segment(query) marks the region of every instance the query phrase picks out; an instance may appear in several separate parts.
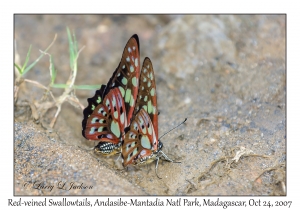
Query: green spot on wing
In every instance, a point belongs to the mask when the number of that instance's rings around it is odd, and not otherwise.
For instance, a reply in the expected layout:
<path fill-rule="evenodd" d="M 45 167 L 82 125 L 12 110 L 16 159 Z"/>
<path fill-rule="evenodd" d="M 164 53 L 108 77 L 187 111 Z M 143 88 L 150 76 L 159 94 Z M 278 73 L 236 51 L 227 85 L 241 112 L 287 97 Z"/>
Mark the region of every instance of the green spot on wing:
<path fill-rule="evenodd" d="M 132 66 L 130 66 L 130 71 L 133 72 L 134 71 L 134 67 Z"/>
<path fill-rule="evenodd" d="M 125 119 L 124 113 L 122 113 L 120 117 L 120 120 L 123 125 L 125 121 L 124 117 Z"/>
<path fill-rule="evenodd" d="M 147 106 L 145 105 L 143 105 L 143 109 L 147 112 Z"/>
<path fill-rule="evenodd" d="M 132 83 L 136 88 L 137 86 L 137 79 L 138 78 L 134 77 L 132 79 Z"/>
<path fill-rule="evenodd" d="M 125 100 L 126 103 L 129 103 L 131 98 L 131 89 L 127 89 L 126 91 Z"/>
<path fill-rule="evenodd" d="M 123 85 L 127 85 L 127 78 L 125 77 L 122 78 L 122 83 Z"/>
<path fill-rule="evenodd" d="M 91 122 L 91 123 L 95 123 L 98 118 L 96 117 L 94 117 Z"/>
<path fill-rule="evenodd" d="M 151 96 L 154 96 L 155 94 L 155 89 L 153 87 L 150 92 Z"/>
<path fill-rule="evenodd" d="M 120 86 L 119 89 L 121 93 L 122 97 L 124 97 L 125 93 L 125 92 L 124 88 Z"/>
<path fill-rule="evenodd" d="M 95 130 L 95 129 L 96 128 L 92 127 L 89 132 L 89 134 L 94 134 Z"/>
<path fill-rule="evenodd" d="M 150 75 L 150 79 L 153 80 L 153 75 L 151 71 Z"/>
<path fill-rule="evenodd" d="M 98 98 L 96 102 L 99 104 L 102 102 L 100 101 L 102 101 L 100 96 L 98 96 Z"/>
<path fill-rule="evenodd" d="M 148 132 L 151 136 L 152 134 L 152 127 L 150 126 L 149 125 Z"/>
<path fill-rule="evenodd" d="M 114 114 L 114 118 L 117 119 L 118 119 L 118 111 L 115 111 Z"/>
<path fill-rule="evenodd" d="M 149 139 L 146 135 L 143 135 L 141 139 L 141 144 L 144 148 L 149 149 L 151 149 L 151 145 Z"/>
<path fill-rule="evenodd" d="M 148 113 L 153 113 L 153 108 L 151 100 L 150 102 L 149 100 L 147 105 L 148 107 Z"/>
<path fill-rule="evenodd" d="M 111 124 L 111 130 L 113 134 L 117 137 L 120 137 L 120 131 L 118 122 L 114 121 L 112 121 Z"/>
<path fill-rule="evenodd" d="M 133 106 L 135 101 L 132 95 L 131 95 L 130 99 L 131 97 L 130 102 L 130 106 L 132 107 Z"/>
<path fill-rule="evenodd" d="M 112 102 L 113 107 L 117 106 L 116 105 L 116 98 L 114 96 Z"/>
<path fill-rule="evenodd" d="M 138 150 L 136 147 L 133 152 L 133 156 L 137 154 Z"/>

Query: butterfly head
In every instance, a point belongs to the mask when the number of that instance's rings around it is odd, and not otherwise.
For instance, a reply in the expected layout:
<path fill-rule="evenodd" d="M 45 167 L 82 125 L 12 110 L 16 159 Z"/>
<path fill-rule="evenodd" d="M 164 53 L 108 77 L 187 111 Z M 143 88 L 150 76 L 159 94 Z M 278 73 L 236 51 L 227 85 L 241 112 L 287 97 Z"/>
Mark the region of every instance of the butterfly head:
<path fill-rule="evenodd" d="M 163 143 L 159 140 L 158 141 L 157 153 L 159 153 L 161 151 L 163 147 Z"/>

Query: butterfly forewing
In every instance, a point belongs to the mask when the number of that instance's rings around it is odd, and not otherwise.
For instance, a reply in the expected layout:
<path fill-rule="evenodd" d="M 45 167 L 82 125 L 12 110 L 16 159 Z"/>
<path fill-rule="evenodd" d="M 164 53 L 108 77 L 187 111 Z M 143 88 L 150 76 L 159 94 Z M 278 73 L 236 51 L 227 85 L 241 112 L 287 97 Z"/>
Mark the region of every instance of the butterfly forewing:
<path fill-rule="evenodd" d="M 127 43 L 124 49 L 121 60 L 117 68 L 114 72 L 107 85 L 102 85 L 100 89 L 96 91 L 94 97 L 88 99 L 88 105 L 83 112 L 84 116 L 82 123 L 83 130 L 82 131 L 82 135 L 89 140 L 97 140 L 110 142 L 116 144 L 120 141 L 121 136 L 124 132 L 124 128 L 128 126 L 132 117 L 138 92 L 140 62 L 139 45 L 139 40 L 137 35 L 133 35 Z M 102 115 L 101 111 L 106 112 Z"/>
<path fill-rule="evenodd" d="M 156 86 L 154 72 L 151 60 L 147 57 L 144 60 L 143 65 L 141 69 L 139 85 L 139 89 L 134 115 L 136 115 L 139 110 L 143 108 L 148 114 L 150 118 L 154 128 L 156 136 L 157 139 L 158 137 L 158 114 L 157 103 Z"/>
<path fill-rule="evenodd" d="M 107 94 L 111 88 L 118 87 L 124 99 L 126 111 L 129 123 L 133 113 L 138 92 L 139 77 L 140 71 L 140 59 L 139 44 L 139 40 L 137 35 L 133 35 L 129 40 L 126 45 L 123 52 L 121 60 L 117 68 L 110 79 L 107 85 L 107 88 L 105 92 Z"/>
<path fill-rule="evenodd" d="M 141 163 L 144 158 L 150 157 L 153 152 L 157 150 L 158 140 L 152 123 L 150 118 L 145 109 L 141 109 L 135 116 L 131 123 L 129 128 L 125 135 L 125 139 L 122 144 L 122 151 L 123 165 L 126 166 L 131 164 L 135 165 Z"/>

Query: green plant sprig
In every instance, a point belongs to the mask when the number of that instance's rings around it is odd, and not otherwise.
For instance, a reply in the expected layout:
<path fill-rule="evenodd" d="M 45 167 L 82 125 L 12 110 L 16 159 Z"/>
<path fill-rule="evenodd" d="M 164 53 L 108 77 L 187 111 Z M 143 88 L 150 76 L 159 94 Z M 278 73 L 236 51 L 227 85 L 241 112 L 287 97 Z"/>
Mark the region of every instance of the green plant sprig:
<path fill-rule="evenodd" d="M 15 95 L 15 102 L 17 98 L 17 93 L 19 89 L 20 84 L 24 81 L 35 85 L 43 89 L 52 96 L 53 102 L 49 103 L 49 101 L 40 101 L 34 104 L 37 107 L 38 113 L 44 113 L 39 116 L 40 119 L 49 109 L 55 106 L 57 107 L 56 113 L 49 126 L 52 129 L 61 110 L 62 104 L 66 101 L 74 106 L 83 109 L 85 107 L 81 104 L 76 96 L 75 91 L 76 89 L 87 90 L 97 89 L 102 85 L 75 85 L 75 80 L 77 75 L 78 69 L 78 58 L 80 53 L 84 48 L 83 46 L 79 51 L 78 48 L 77 41 L 75 35 L 71 35 L 69 28 L 67 26 L 67 31 L 69 47 L 70 68 L 71 72 L 69 77 L 65 84 L 56 84 L 55 81 L 58 71 L 55 67 L 54 62 L 54 57 L 47 52 L 53 44 L 57 37 L 55 34 L 55 38 L 45 51 L 41 51 L 41 55 L 32 63 L 28 66 L 27 66 L 30 56 L 32 46 L 29 47 L 24 64 L 22 66 L 15 63 L 16 70 Z M 36 81 L 24 79 L 24 75 L 35 66 L 38 62 L 44 55 L 49 55 L 49 64 L 50 82 L 48 87 L 45 86 Z M 54 97 L 52 93 L 51 88 L 61 88 L 65 89 L 63 93 L 58 97 Z M 47 125 L 43 127 L 48 127 Z"/>

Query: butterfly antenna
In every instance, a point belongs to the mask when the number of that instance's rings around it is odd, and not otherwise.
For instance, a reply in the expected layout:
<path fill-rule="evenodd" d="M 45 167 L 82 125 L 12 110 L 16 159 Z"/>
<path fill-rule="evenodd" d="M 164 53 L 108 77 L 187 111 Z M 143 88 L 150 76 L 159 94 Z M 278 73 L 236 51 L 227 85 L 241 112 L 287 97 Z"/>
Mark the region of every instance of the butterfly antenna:
<path fill-rule="evenodd" d="M 162 135 L 159 139 L 160 139 L 164 136 L 169 133 L 173 130 L 175 129 L 181 125 L 186 122 L 187 118 L 185 118 L 185 120 L 175 127 L 170 130 L 166 133 Z M 171 160 L 171 162 L 172 162 L 172 161 Z"/>

